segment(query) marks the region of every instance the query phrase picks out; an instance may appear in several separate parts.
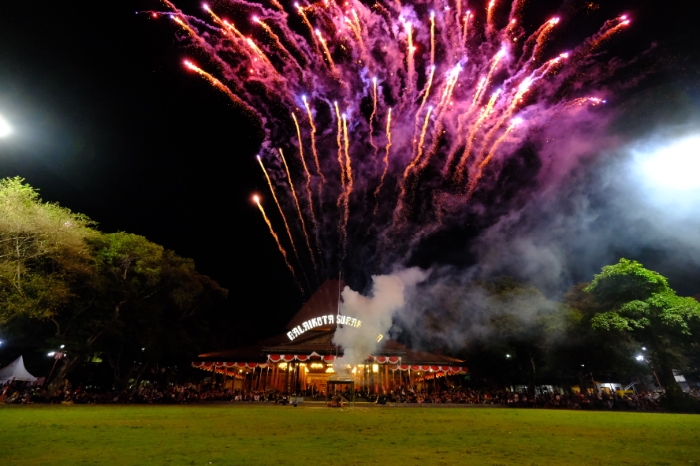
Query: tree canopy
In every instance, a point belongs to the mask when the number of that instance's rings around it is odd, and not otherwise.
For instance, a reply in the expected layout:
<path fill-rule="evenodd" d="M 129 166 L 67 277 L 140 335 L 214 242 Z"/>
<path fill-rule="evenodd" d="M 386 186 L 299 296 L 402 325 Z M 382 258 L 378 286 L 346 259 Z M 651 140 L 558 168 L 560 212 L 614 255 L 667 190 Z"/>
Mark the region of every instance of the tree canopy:
<path fill-rule="evenodd" d="M 590 321 L 593 328 L 627 334 L 640 345 L 651 348 L 650 360 L 652 364 L 656 365 L 668 389 L 672 391 L 678 390 L 672 369 L 680 369 L 683 364 L 683 350 L 689 348 L 700 331 L 700 303 L 693 298 L 679 296 L 670 287 L 666 278 L 656 272 L 644 268 L 639 262 L 622 258 L 617 264 L 604 267 L 585 290 L 593 296 L 599 308 Z"/>

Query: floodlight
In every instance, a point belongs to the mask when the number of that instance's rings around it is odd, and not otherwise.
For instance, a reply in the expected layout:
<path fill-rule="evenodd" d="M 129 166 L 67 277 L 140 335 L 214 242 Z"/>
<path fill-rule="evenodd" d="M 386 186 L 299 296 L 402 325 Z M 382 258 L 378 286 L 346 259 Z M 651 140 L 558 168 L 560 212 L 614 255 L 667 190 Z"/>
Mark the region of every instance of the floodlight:
<path fill-rule="evenodd" d="M 12 129 L 8 122 L 0 115 L 0 138 L 3 138 L 8 136 L 12 133 Z"/>

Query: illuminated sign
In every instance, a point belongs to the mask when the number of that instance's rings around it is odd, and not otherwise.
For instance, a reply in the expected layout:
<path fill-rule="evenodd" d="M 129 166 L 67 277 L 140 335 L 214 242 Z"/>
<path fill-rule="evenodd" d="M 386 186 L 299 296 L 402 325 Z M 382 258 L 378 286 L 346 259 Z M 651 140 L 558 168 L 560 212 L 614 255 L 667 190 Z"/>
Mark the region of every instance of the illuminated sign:
<path fill-rule="evenodd" d="M 338 315 L 336 320 L 336 315 L 325 315 L 323 316 L 308 320 L 297 326 L 287 333 L 288 339 L 293 340 L 307 331 L 317 327 L 328 325 L 335 325 L 337 320 L 337 324 L 357 328 L 361 327 L 363 321 L 349 316 Z"/>

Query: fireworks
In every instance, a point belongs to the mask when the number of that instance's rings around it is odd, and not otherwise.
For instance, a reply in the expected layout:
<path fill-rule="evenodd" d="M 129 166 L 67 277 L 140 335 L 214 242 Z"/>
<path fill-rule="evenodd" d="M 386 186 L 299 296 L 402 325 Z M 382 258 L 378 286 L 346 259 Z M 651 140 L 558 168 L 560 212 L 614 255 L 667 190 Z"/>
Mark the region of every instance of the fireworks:
<path fill-rule="evenodd" d="M 317 271 L 324 257 L 330 258 L 325 275 L 341 266 L 350 249 L 368 251 L 378 262 L 389 249 L 412 242 L 419 231 L 434 231 L 441 221 L 439 212 L 449 208 L 467 211 L 498 174 L 497 159 L 510 157 L 527 137 L 529 128 L 545 124 L 554 117 L 561 121 L 604 101 L 602 96 L 583 95 L 577 80 L 591 87 L 606 75 L 590 55 L 631 22 L 625 15 L 606 21 L 598 31 L 571 52 L 556 49 L 548 39 L 561 32 L 560 17 L 549 18 L 529 34 L 521 24 L 524 1 L 516 0 L 507 15 L 501 1 L 485 0 L 477 9 L 465 10 L 466 0 L 416 0 L 410 5 L 391 0 L 368 4 L 356 0 L 320 2 L 289 7 L 277 2 L 256 4 L 241 0 L 220 1 L 199 17 L 189 16 L 165 1 L 178 33 L 188 36 L 196 52 L 208 55 L 217 68 L 207 72 L 187 60 L 184 64 L 249 112 L 256 113 L 267 135 L 260 161 L 281 156 L 285 172 L 275 180 L 288 179 L 290 196 L 277 200 L 278 207 L 296 210 L 301 228 L 292 232 L 283 216 L 290 243 L 296 255 L 293 234 L 305 237 L 310 263 Z M 298 153 L 301 170 L 297 174 L 283 157 L 283 148 Z M 232 9 L 249 12 L 248 22 L 236 17 L 238 28 L 223 15 Z M 294 188 L 295 176 L 303 187 L 301 203 Z M 293 122 L 280 117 L 285 107 Z M 355 220 L 369 228 L 351 228 Z M 278 247 L 292 270 L 278 239 Z M 376 232 L 377 237 L 367 237 L 368 230 Z M 273 183 L 264 172 L 274 196 Z"/>
<path fill-rule="evenodd" d="M 273 237 L 286 265 L 290 271 L 297 285 L 303 294 L 304 291 L 296 278 L 296 275 L 294 269 L 290 263 L 288 259 L 287 254 L 280 241 L 278 236 L 274 230 L 271 223 L 264 210 L 260 202 L 259 196 L 256 195 L 252 197 L 254 201 L 257 205 L 262 215 L 264 220 L 268 227 L 270 232 Z"/>
<path fill-rule="evenodd" d="M 262 169 L 267 182 L 276 205 L 277 206 L 282 219 L 292 247 L 292 249 L 298 261 L 300 262 L 298 253 L 291 230 L 290 230 L 289 226 L 284 210 L 280 204 L 278 199 L 272 182 L 267 172 L 260 156 L 258 156 L 257 159 Z M 257 204 L 258 197 L 256 195 L 254 198 Z"/>

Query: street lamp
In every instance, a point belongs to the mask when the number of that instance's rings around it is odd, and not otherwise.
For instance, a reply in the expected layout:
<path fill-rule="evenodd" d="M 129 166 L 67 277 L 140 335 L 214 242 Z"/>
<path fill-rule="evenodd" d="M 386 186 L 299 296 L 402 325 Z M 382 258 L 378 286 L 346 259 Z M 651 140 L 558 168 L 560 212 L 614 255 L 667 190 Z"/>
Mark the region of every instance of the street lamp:
<path fill-rule="evenodd" d="M 54 363 L 50 372 L 44 383 L 44 386 L 48 386 L 48 383 L 55 369 L 57 363 L 59 359 L 62 359 L 67 354 L 61 351 L 52 351 L 47 354 L 48 357 L 50 357 L 54 358 Z M 64 349 L 65 345 L 61 345 L 60 349 Z"/>
<path fill-rule="evenodd" d="M 640 354 L 635 357 L 635 359 L 639 362 L 643 362 L 647 363 L 653 374 L 656 380 L 658 387 L 663 391 L 664 391 L 663 386 L 662 386 L 657 374 L 650 362 L 650 361 L 646 360 L 644 356 Z M 642 346 L 642 350 L 646 350 L 646 348 Z"/>

